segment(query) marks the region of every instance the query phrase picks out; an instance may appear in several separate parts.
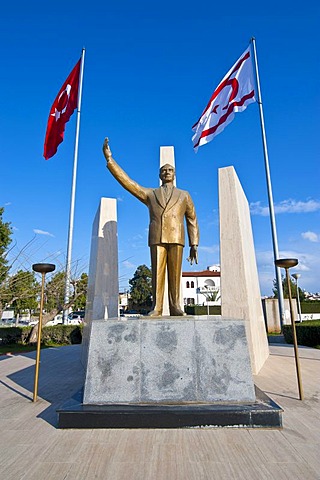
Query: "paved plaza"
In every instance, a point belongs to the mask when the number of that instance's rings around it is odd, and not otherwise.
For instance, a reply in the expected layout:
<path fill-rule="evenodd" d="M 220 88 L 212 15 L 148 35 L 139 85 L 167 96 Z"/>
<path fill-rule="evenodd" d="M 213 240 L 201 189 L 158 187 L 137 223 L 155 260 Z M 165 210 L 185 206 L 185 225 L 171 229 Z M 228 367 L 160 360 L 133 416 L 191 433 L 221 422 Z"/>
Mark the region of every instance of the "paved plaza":
<path fill-rule="evenodd" d="M 292 345 L 271 345 L 270 356 L 255 380 L 256 385 L 264 391 L 284 409 L 282 430 L 226 428 L 160 429 L 140 430 L 136 429 L 58 430 L 56 409 L 77 392 L 83 383 L 83 373 L 80 364 L 81 345 L 65 347 L 42 350 L 39 386 L 39 398 L 37 403 L 32 402 L 35 356 L 35 352 L 11 356 L 0 356 L 0 477 L 7 480 L 79 480 L 83 479 L 132 480 L 196 480 L 209 479 L 280 480 L 288 479 L 315 480 L 320 478 L 320 350 L 303 347 L 299 347 L 305 401 L 299 402 Z"/>

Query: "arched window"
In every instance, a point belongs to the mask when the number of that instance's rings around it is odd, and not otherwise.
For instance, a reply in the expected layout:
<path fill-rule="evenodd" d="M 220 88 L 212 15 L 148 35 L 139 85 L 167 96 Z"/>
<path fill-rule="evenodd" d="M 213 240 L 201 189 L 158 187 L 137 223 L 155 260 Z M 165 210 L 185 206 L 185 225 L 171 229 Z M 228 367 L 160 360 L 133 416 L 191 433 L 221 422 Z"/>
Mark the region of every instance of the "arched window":
<path fill-rule="evenodd" d="M 186 288 L 190 288 L 190 284 L 188 280 L 186 283 Z"/>
<path fill-rule="evenodd" d="M 209 279 L 207 279 L 207 281 L 206 279 L 204 283 L 205 285 L 206 286 L 215 286 L 215 282 L 213 280 Z"/>
<path fill-rule="evenodd" d="M 191 288 L 194 288 L 194 281 L 191 281 Z"/>

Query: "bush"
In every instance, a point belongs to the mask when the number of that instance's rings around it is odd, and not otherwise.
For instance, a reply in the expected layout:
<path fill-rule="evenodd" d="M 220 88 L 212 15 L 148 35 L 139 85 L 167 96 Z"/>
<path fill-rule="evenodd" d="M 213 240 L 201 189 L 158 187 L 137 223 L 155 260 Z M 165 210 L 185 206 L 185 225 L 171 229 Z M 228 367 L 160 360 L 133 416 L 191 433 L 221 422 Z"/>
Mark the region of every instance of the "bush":
<path fill-rule="evenodd" d="M 32 327 L 0 327 L 0 343 L 4 345 L 6 344 L 10 344 L 19 343 L 23 344 L 27 343 Z"/>
<path fill-rule="evenodd" d="M 81 325 L 73 326 L 75 325 L 56 325 L 58 326 L 44 327 L 42 330 L 41 343 L 45 345 L 51 343 L 68 345 L 73 344 L 80 344 L 82 340 L 82 334 L 83 326 Z M 27 344 L 32 327 L 0 327 L 0 343 L 4 345 L 17 343 L 22 344 Z"/>
<path fill-rule="evenodd" d="M 308 302 L 302 302 L 300 303 L 301 307 L 301 313 L 304 314 L 311 314 L 320 313 L 320 302 L 318 301 L 312 301 Z"/>
<path fill-rule="evenodd" d="M 308 321 L 300 323 L 296 323 L 297 343 L 301 345 L 313 347 L 320 344 L 320 320 L 315 320 L 313 321 Z M 283 325 L 283 333 L 286 343 L 293 344 L 292 326 L 290 325 Z"/>
<path fill-rule="evenodd" d="M 188 315 L 206 315 L 208 314 L 208 310 L 207 306 L 197 305 L 189 305 L 185 307 L 185 310 Z M 215 306 L 209 306 L 209 314 L 212 315 L 221 315 L 221 308 L 220 304 Z"/>
<path fill-rule="evenodd" d="M 80 344 L 82 340 L 82 331 L 83 327 L 79 325 L 76 326 L 72 325 L 58 325 L 56 326 L 48 327 L 44 327 L 42 333 L 42 343 L 46 344 L 52 342 L 56 344 Z"/>

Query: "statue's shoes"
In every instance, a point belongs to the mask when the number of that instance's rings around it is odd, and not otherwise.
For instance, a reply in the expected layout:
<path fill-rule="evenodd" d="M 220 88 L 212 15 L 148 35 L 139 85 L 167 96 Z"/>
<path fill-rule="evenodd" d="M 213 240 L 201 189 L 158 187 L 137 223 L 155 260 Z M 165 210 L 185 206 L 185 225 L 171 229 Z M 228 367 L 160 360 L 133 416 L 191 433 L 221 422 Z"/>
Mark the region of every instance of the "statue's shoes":
<path fill-rule="evenodd" d="M 170 316 L 186 316 L 186 313 L 180 309 L 171 309 L 170 312 Z"/>
<path fill-rule="evenodd" d="M 148 315 L 150 317 L 160 317 L 162 316 L 162 312 L 155 310 L 153 310 L 149 312 Z"/>

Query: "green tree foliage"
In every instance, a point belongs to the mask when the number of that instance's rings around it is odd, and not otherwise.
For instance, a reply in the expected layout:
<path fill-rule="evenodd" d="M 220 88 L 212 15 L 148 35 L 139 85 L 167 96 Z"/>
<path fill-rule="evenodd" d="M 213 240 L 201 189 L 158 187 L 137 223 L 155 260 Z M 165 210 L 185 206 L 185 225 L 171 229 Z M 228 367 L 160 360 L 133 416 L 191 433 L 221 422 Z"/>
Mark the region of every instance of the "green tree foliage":
<path fill-rule="evenodd" d="M 11 238 L 12 232 L 9 222 L 4 222 L 3 219 L 4 208 L 0 206 L 0 285 L 4 280 L 8 272 L 9 268 L 7 264 L 6 253 L 7 249 L 11 242 Z"/>
<path fill-rule="evenodd" d="M 130 291 L 131 299 L 132 304 L 139 307 L 144 306 L 150 306 L 152 302 L 152 281 L 151 270 L 145 265 L 140 265 L 136 270 L 132 279 L 128 280 L 131 287 Z"/>
<path fill-rule="evenodd" d="M 218 288 L 216 291 L 212 292 L 205 293 L 203 292 L 201 293 L 205 295 L 207 301 L 212 302 L 218 302 L 220 300 L 221 296 L 219 290 Z"/>
<path fill-rule="evenodd" d="M 60 271 L 53 275 L 50 281 L 46 284 L 45 291 L 45 303 L 44 308 L 45 312 L 42 323 L 44 326 L 56 316 L 60 312 L 65 309 L 72 308 L 74 310 L 83 309 L 85 305 L 86 299 L 87 278 L 87 274 L 83 273 L 79 280 L 72 279 L 71 284 L 73 287 L 73 291 L 67 304 L 64 303 L 65 289 L 65 271 Z M 37 338 L 38 325 L 34 325 L 28 339 L 28 343 L 35 343 Z M 78 303 L 76 301 L 80 299 Z"/>
<path fill-rule="evenodd" d="M 65 293 L 65 271 L 61 271 L 56 273 L 46 285 L 46 295 L 45 310 L 48 312 L 55 310 L 61 311 L 63 309 Z M 71 284 L 73 291 L 70 297 L 70 302 L 71 300 L 73 310 L 85 310 L 87 289 L 88 277 L 87 273 L 82 273 L 79 279 L 71 279 Z"/>
<path fill-rule="evenodd" d="M 10 277 L 8 281 L 8 292 L 11 296 L 10 303 L 11 306 L 14 310 L 16 315 L 26 310 L 32 310 L 36 308 L 38 304 L 37 298 L 40 290 L 40 286 L 35 277 L 34 273 L 27 271 L 19 270 L 18 272 Z"/>
<path fill-rule="evenodd" d="M 46 283 L 45 294 L 45 302 L 44 309 L 48 312 L 55 310 L 60 311 L 64 303 L 65 287 L 65 271 L 59 271 L 52 276 L 50 281 Z"/>
<path fill-rule="evenodd" d="M 87 286 L 88 284 L 88 276 L 86 273 L 82 273 L 80 279 L 71 282 L 73 286 L 74 290 L 74 295 L 75 301 L 73 306 L 73 310 L 84 310 L 86 305 Z"/>
<path fill-rule="evenodd" d="M 292 277 L 290 277 L 290 286 L 292 298 L 296 298 L 297 296 L 297 287 L 295 279 Z M 282 282 L 283 292 L 284 298 L 289 298 L 288 290 L 288 286 L 286 277 L 282 275 Z M 274 279 L 273 284 L 273 290 L 274 298 L 278 298 L 278 291 L 276 279 Z M 298 287 L 300 302 L 305 300 L 305 296 L 303 291 Z"/>

